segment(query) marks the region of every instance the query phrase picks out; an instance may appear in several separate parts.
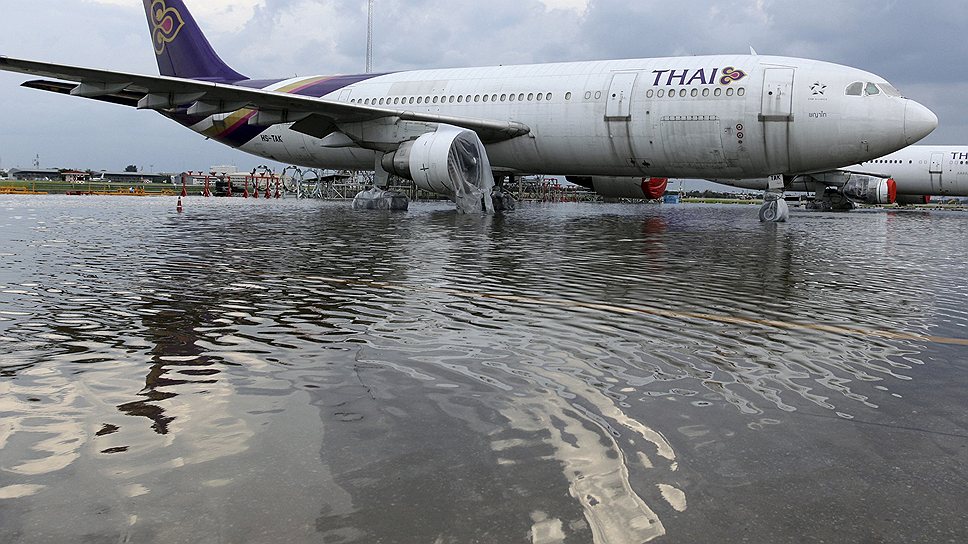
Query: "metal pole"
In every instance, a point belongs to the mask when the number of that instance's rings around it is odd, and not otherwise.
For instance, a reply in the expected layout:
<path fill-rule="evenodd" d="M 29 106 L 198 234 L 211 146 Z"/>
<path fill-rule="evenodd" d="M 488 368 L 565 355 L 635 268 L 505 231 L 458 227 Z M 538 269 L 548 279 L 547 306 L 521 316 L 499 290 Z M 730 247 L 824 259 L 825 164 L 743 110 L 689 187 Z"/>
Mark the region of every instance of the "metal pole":
<path fill-rule="evenodd" d="M 366 66 L 365 73 L 372 73 L 373 48 L 373 12 L 374 0 L 368 0 L 368 24 L 367 35 L 366 58 Z"/>

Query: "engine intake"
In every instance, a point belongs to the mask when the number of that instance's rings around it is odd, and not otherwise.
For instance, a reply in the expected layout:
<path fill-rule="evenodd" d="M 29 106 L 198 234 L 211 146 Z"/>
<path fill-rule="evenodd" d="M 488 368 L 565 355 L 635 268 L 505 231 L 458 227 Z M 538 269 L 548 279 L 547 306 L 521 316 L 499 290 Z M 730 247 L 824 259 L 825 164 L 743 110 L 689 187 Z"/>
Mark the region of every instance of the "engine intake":
<path fill-rule="evenodd" d="M 405 142 L 394 152 L 385 154 L 380 164 L 387 172 L 413 181 L 422 189 L 451 198 L 461 211 L 469 212 L 494 209 L 490 197 L 494 181 L 485 147 L 475 132 L 450 125 L 439 125 L 437 131 L 424 134 L 412 141 Z"/>

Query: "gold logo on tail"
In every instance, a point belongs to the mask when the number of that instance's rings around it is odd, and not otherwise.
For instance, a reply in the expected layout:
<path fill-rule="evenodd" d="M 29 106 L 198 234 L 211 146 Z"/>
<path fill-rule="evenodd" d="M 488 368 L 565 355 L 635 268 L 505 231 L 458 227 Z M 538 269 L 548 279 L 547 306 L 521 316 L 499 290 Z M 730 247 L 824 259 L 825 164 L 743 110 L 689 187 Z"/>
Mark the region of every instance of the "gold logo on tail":
<path fill-rule="evenodd" d="M 176 9 L 168 7 L 164 0 L 154 0 L 150 9 L 153 28 L 152 37 L 155 50 L 157 55 L 163 54 L 167 45 L 173 42 L 184 25 L 184 21 L 181 15 Z"/>

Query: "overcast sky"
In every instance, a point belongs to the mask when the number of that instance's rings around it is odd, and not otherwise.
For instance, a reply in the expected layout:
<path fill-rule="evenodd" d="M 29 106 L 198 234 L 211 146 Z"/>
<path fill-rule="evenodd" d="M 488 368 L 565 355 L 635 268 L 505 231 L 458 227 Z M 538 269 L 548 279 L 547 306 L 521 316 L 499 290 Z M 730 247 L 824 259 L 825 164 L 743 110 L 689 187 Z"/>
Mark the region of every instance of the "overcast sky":
<path fill-rule="evenodd" d="M 684 55 L 747 53 L 751 44 L 759 53 L 805 57 L 845 64 L 877 73 L 940 115 L 940 126 L 924 143 L 968 145 L 968 8 L 963 0 L 665 0 L 496 0 L 468 2 L 451 0 L 377 0 L 374 71 L 388 71 L 422 68 Z M 29 167 L 38 153 L 42 167 L 120 170 L 130 163 L 152 171 L 202 170 L 218 164 L 234 164 L 247 171 L 265 161 L 211 142 L 155 113 L 20 88 L 26 77 L 0 71 L 0 168 Z M 366 0 L 186 0 L 222 59 L 251 78 L 362 72 L 365 64 Z M 0 34 L 0 55 L 151 74 L 158 73 L 140 0 L 0 0 L 3 28 Z"/>

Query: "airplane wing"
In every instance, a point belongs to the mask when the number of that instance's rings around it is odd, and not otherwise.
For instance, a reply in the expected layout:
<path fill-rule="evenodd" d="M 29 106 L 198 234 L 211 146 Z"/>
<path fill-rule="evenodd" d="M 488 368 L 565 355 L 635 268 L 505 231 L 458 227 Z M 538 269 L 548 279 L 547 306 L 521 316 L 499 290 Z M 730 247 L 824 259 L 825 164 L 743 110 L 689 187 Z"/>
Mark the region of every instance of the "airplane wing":
<path fill-rule="evenodd" d="M 401 120 L 451 125 L 475 131 L 486 144 L 501 141 L 528 134 L 531 130 L 527 125 L 513 121 L 451 116 L 367 106 L 260 89 L 174 77 L 145 75 L 31 61 L 0 56 L 0 70 L 68 81 L 74 84 L 49 81 L 33 81 L 23 84 L 28 87 L 106 101 L 146 109 L 166 110 L 190 105 L 188 114 L 207 116 L 246 108 L 259 111 L 251 122 L 263 125 L 295 123 L 292 129 L 320 138 L 334 132 L 340 123 L 355 123 L 392 118 Z"/>

